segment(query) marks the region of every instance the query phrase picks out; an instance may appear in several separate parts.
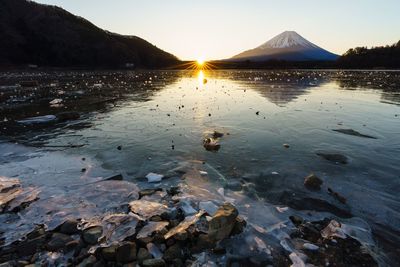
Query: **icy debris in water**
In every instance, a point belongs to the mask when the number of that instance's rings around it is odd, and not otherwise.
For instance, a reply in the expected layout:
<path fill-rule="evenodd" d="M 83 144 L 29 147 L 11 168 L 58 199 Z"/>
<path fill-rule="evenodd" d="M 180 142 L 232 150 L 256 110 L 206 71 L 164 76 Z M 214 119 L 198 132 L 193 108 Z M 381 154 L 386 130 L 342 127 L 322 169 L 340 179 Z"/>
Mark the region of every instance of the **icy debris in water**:
<path fill-rule="evenodd" d="M 306 266 L 303 260 L 299 255 L 294 252 L 292 252 L 289 256 L 289 257 L 293 264 L 292 263 L 291 267 L 304 267 Z"/>
<path fill-rule="evenodd" d="M 26 204 L 29 204 L 34 201 L 38 199 L 39 192 L 41 191 L 37 189 L 32 187 L 22 188 L 19 180 L 17 179 L 0 176 L 0 212 L 5 210 L 8 211 L 15 211 L 18 209 L 24 208 Z"/>
<path fill-rule="evenodd" d="M 346 235 L 344 231 L 341 227 L 341 224 L 338 222 L 334 220 L 331 220 L 329 224 L 321 231 L 321 235 L 323 238 L 338 237 L 344 239 L 346 238 Z"/>
<path fill-rule="evenodd" d="M 35 124 L 43 124 L 55 122 L 57 120 L 57 116 L 53 115 L 46 115 L 42 116 L 32 117 L 17 121 L 19 123 L 28 125 Z"/>
<path fill-rule="evenodd" d="M 200 175 L 205 176 L 209 174 L 205 171 L 199 171 Z"/>
<path fill-rule="evenodd" d="M 152 236 L 153 234 L 154 233 L 161 232 L 165 231 L 164 234 L 166 231 L 166 228 L 169 224 L 169 222 L 165 222 L 161 221 L 162 222 L 155 222 L 151 221 L 141 229 L 137 235 L 137 239 L 144 239 Z"/>
<path fill-rule="evenodd" d="M 204 201 L 199 203 L 199 208 L 205 211 L 211 216 L 213 216 L 216 212 L 218 210 L 218 206 L 216 205 L 211 201 Z"/>
<path fill-rule="evenodd" d="M 156 259 L 161 259 L 163 255 L 163 254 L 158 247 L 154 244 L 152 243 L 150 243 L 146 245 L 147 249 L 152 256 Z"/>
<path fill-rule="evenodd" d="M 190 216 L 185 218 L 180 224 L 173 228 L 167 233 L 164 236 L 165 239 L 169 239 L 169 238 L 181 233 L 186 232 L 186 231 L 191 225 L 195 224 L 204 213 L 204 211 L 199 211 L 196 215 Z"/>
<path fill-rule="evenodd" d="M 260 252 L 266 252 L 267 254 L 271 254 L 271 252 L 267 247 L 267 246 L 263 240 L 256 236 L 255 235 L 254 240 L 257 246 L 257 250 Z"/>
<path fill-rule="evenodd" d="M 167 213 L 169 210 L 167 206 L 159 203 L 145 200 L 140 199 L 142 200 L 135 200 L 129 203 L 130 208 L 132 212 L 137 214 L 142 217 L 146 219 L 150 219 L 151 217 L 159 215 L 160 216 L 163 214 Z"/>
<path fill-rule="evenodd" d="M 224 188 L 220 188 L 216 191 L 225 199 L 225 201 L 234 203 L 235 201 L 235 199 L 228 197 L 225 196 L 225 193 Z"/>
<path fill-rule="evenodd" d="M 61 104 L 63 100 L 61 99 L 55 99 L 51 101 L 48 103 L 51 105 L 56 105 Z"/>
<path fill-rule="evenodd" d="M 146 178 L 149 180 L 147 181 L 151 183 L 156 182 L 160 182 L 163 178 L 164 176 L 160 174 L 152 173 L 150 173 L 146 175 Z"/>
<path fill-rule="evenodd" d="M 308 250 L 318 250 L 319 248 L 319 247 L 313 244 L 309 243 L 304 243 L 303 245 L 303 249 L 304 248 Z"/>
<path fill-rule="evenodd" d="M 277 211 L 281 213 L 286 212 L 288 209 L 288 207 L 276 207 Z"/>
<path fill-rule="evenodd" d="M 181 200 L 180 203 L 180 208 L 183 212 L 185 216 L 189 216 L 198 213 L 196 212 L 198 211 L 193 208 L 188 200 Z"/>
<path fill-rule="evenodd" d="M 105 238 L 106 243 L 110 243 L 119 241 L 123 240 L 128 237 L 134 235 L 136 232 L 136 227 L 141 218 L 134 214 L 130 213 L 128 214 L 113 214 L 105 216 L 102 221 L 103 231 L 103 238 Z"/>
<path fill-rule="evenodd" d="M 275 171 L 271 172 L 272 175 L 278 175 L 279 173 Z"/>

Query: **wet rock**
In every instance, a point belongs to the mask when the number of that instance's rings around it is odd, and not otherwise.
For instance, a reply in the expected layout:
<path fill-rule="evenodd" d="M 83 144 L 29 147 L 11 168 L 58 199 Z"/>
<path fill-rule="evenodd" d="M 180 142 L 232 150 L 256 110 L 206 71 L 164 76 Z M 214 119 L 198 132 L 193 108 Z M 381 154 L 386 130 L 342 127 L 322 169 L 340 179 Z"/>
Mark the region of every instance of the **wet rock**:
<path fill-rule="evenodd" d="M 220 148 L 221 147 L 217 140 L 216 140 L 213 138 L 207 138 L 203 140 L 203 144 L 204 148 L 208 151 L 218 151 Z"/>
<path fill-rule="evenodd" d="M 241 191 L 243 188 L 243 184 L 239 181 L 228 181 L 228 182 L 225 187 L 228 189 L 232 190 L 233 191 Z"/>
<path fill-rule="evenodd" d="M 169 210 L 167 206 L 159 203 L 145 200 L 140 199 L 142 200 L 136 200 L 129 203 L 130 208 L 132 212 L 146 219 L 149 219 L 154 216 L 162 216 L 168 214 Z"/>
<path fill-rule="evenodd" d="M 57 251 L 65 247 L 67 243 L 68 243 L 74 240 L 73 238 L 72 238 L 68 235 L 60 233 L 54 233 L 51 238 L 51 239 L 47 244 L 47 248 L 51 251 Z"/>
<path fill-rule="evenodd" d="M 104 259 L 108 261 L 115 261 L 116 259 L 116 253 L 118 246 L 116 245 L 110 245 L 112 246 L 102 248 L 101 250 L 101 254 Z"/>
<path fill-rule="evenodd" d="M 231 233 L 231 235 L 235 235 L 239 234 L 243 232 L 247 224 L 247 223 L 242 216 L 237 216 L 236 219 L 236 221 Z"/>
<path fill-rule="evenodd" d="M 323 212 L 329 212 L 339 217 L 348 218 L 352 217 L 351 211 L 346 207 L 339 207 L 333 204 L 321 199 L 314 198 L 302 196 L 300 193 L 294 196 L 291 192 L 285 191 L 279 199 L 279 201 L 294 209 L 301 210 L 313 210 Z"/>
<path fill-rule="evenodd" d="M 98 243 L 99 238 L 102 236 L 103 230 L 101 226 L 94 226 L 83 230 L 82 236 L 84 241 L 89 244 L 93 245 Z"/>
<path fill-rule="evenodd" d="M 162 267 L 166 266 L 165 261 L 162 259 L 147 259 L 145 260 L 144 260 L 142 264 L 143 266 L 144 267 Z"/>
<path fill-rule="evenodd" d="M 323 182 L 321 179 L 314 174 L 310 174 L 309 176 L 305 177 L 304 184 L 308 189 L 315 190 L 320 190 Z"/>
<path fill-rule="evenodd" d="M 307 256 L 307 264 L 312 264 L 316 266 L 325 266 L 328 262 L 330 266 L 378 266 L 375 260 L 368 251 L 359 241 L 345 234 L 338 221 L 327 219 L 319 221 L 304 221 L 298 226 L 296 231 L 291 234 L 291 238 L 298 238 L 309 241 L 303 244 L 303 251 Z"/>
<path fill-rule="evenodd" d="M 79 223 L 78 220 L 72 219 L 65 221 L 60 227 L 59 231 L 64 234 L 65 234 L 69 235 L 76 234 L 79 232 L 78 227 L 77 229 Z"/>
<path fill-rule="evenodd" d="M 161 259 L 163 255 L 163 254 L 159 248 L 154 244 L 152 243 L 150 243 L 146 245 L 146 247 L 148 251 L 152 256 L 153 257 L 156 259 Z"/>
<path fill-rule="evenodd" d="M 149 253 L 147 249 L 143 248 L 140 248 L 137 254 L 137 259 L 140 264 L 142 264 L 144 260 L 149 259 L 153 258 L 152 257 L 150 253 Z"/>
<path fill-rule="evenodd" d="M 295 226 L 298 226 L 302 224 L 303 222 L 303 218 L 302 218 L 299 216 L 293 215 L 289 217 L 289 218 Z"/>
<path fill-rule="evenodd" d="M 179 194 L 181 192 L 179 186 L 174 186 L 170 187 L 168 190 L 167 188 L 167 193 L 172 196 Z"/>
<path fill-rule="evenodd" d="M 217 211 L 212 218 L 209 223 L 209 234 L 210 238 L 216 241 L 219 241 L 228 237 L 231 233 L 235 225 L 237 216 L 238 216 L 238 212 L 236 208 L 230 203 L 224 203 Z"/>
<path fill-rule="evenodd" d="M 348 162 L 348 158 L 345 156 L 341 154 L 337 154 L 333 153 L 333 154 L 318 152 L 317 155 L 329 161 L 333 162 L 337 164 L 347 164 Z"/>
<path fill-rule="evenodd" d="M 288 148 L 290 147 L 290 145 L 285 143 L 284 145 L 283 143 L 283 147 Z"/>
<path fill-rule="evenodd" d="M 164 252 L 163 259 L 168 262 L 172 262 L 174 259 L 178 258 L 182 258 L 183 256 L 182 248 L 181 248 L 180 244 L 177 243 L 171 246 Z"/>
<path fill-rule="evenodd" d="M 350 135 L 360 137 L 373 139 L 377 139 L 378 138 L 368 135 L 362 134 L 359 132 L 352 129 L 333 129 L 333 131 L 341 133 L 348 135 Z"/>
<path fill-rule="evenodd" d="M 214 139 L 223 137 L 225 135 L 223 133 L 216 131 L 214 131 L 212 135 L 212 136 Z"/>
<path fill-rule="evenodd" d="M 204 215 L 204 211 L 200 211 L 195 215 L 187 217 L 177 226 L 171 229 L 170 230 L 169 232 L 164 235 L 164 237 L 166 240 L 172 237 L 178 238 L 177 237 L 177 236 L 182 235 L 187 235 L 186 230 L 191 226 L 197 222 L 200 218 L 200 217 Z M 181 239 L 179 240 L 183 240 L 185 239 Z"/>
<path fill-rule="evenodd" d="M 151 189 L 144 189 L 140 191 L 139 192 L 139 198 L 143 198 L 142 197 L 151 195 L 157 192 L 161 192 L 163 191 L 162 188 L 155 188 Z"/>
<path fill-rule="evenodd" d="M 79 267 L 84 267 L 93 266 L 96 262 L 97 260 L 95 256 L 91 255 L 90 256 L 84 259 L 81 263 L 76 266 Z"/>
<path fill-rule="evenodd" d="M 169 222 L 165 222 L 159 221 L 161 222 L 155 222 L 151 221 L 141 229 L 137 235 L 137 239 L 145 243 L 150 243 L 153 239 L 152 237 L 156 234 L 158 234 L 163 235 L 167 233 L 167 228 L 166 228 L 169 224 Z"/>
<path fill-rule="evenodd" d="M 334 197 L 336 199 L 343 204 L 346 204 L 347 200 L 346 198 L 339 194 L 339 193 L 334 191 L 330 188 L 328 188 L 328 193 Z"/>
<path fill-rule="evenodd" d="M 117 262 L 128 263 L 133 261 L 137 259 L 136 254 L 137 253 L 136 244 L 133 242 L 127 242 L 123 244 L 116 249 L 116 258 Z"/>
<path fill-rule="evenodd" d="M 56 114 L 56 116 L 59 122 L 63 122 L 71 120 L 76 120 L 80 118 L 80 114 L 77 112 L 64 112 Z"/>

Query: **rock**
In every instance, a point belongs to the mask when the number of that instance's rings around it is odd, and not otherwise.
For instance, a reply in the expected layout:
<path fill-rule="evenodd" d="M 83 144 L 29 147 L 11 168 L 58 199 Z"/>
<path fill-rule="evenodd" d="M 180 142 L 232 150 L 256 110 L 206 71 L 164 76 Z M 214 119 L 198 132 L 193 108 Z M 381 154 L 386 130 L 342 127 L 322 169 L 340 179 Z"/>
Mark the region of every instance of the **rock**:
<path fill-rule="evenodd" d="M 335 163 L 338 164 L 338 163 L 343 164 L 347 164 L 348 162 L 348 158 L 345 156 L 341 154 L 334 154 L 324 153 L 318 152 L 317 155 L 327 160 Z"/>
<path fill-rule="evenodd" d="M 238 181 L 232 180 L 234 181 L 228 181 L 228 182 L 225 187 L 225 188 L 229 189 L 233 191 L 241 191 L 243 188 L 242 182 Z"/>
<path fill-rule="evenodd" d="M 299 216 L 293 215 L 289 217 L 289 218 L 296 227 L 302 224 L 303 222 L 303 218 L 302 218 Z"/>
<path fill-rule="evenodd" d="M 284 145 L 283 143 L 283 147 L 288 148 L 290 147 L 290 145 L 285 143 Z"/>
<path fill-rule="evenodd" d="M 77 112 L 64 112 L 56 114 L 56 116 L 59 122 L 64 122 L 70 120 L 76 120 L 80 118 L 80 114 Z"/>
<path fill-rule="evenodd" d="M 108 261 L 115 261 L 116 259 L 116 257 L 117 245 L 110 245 L 112 246 L 102 248 L 101 250 L 101 254 L 104 259 Z"/>
<path fill-rule="evenodd" d="M 163 235 L 167 232 L 167 228 L 166 228 L 169 224 L 169 222 L 162 222 L 164 221 L 156 222 L 151 221 L 141 229 L 137 235 L 137 239 L 145 243 L 148 243 L 152 241 L 152 236 L 156 234 L 160 234 Z"/>
<path fill-rule="evenodd" d="M 204 201 L 199 203 L 199 208 L 207 212 L 208 215 L 213 216 L 216 212 L 218 210 L 218 206 L 216 205 L 211 201 Z"/>
<path fill-rule="evenodd" d="M 221 147 L 217 140 L 213 138 L 207 138 L 203 140 L 203 144 L 204 148 L 208 151 L 218 151 L 220 148 Z"/>
<path fill-rule="evenodd" d="M 170 187 L 168 190 L 167 188 L 167 193 L 172 196 L 179 194 L 181 192 L 179 186 L 174 186 Z"/>
<path fill-rule="evenodd" d="M 177 258 L 182 258 L 183 256 L 183 254 L 181 246 L 177 243 L 166 249 L 166 250 L 164 253 L 163 258 L 165 261 L 170 262 Z"/>
<path fill-rule="evenodd" d="M 200 218 L 200 217 L 204 215 L 205 212 L 204 211 L 200 211 L 195 215 L 187 217 L 177 226 L 169 230 L 169 232 L 164 235 L 164 237 L 166 240 L 172 237 L 175 237 L 176 239 L 180 236 L 187 236 L 186 230 L 191 226 L 197 222 Z M 179 240 L 185 240 L 183 239 L 178 239 Z"/>
<path fill-rule="evenodd" d="M 154 244 L 152 243 L 150 243 L 146 245 L 146 247 L 149 253 L 156 259 L 161 259 L 163 255 L 163 254 L 158 247 Z"/>
<path fill-rule="evenodd" d="M 314 174 L 313 173 L 311 174 L 305 178 L 304 183 L 304 184 L 308 189 L 315 190 L 320 190 L 323 182 L 321 179 Z"/>
<path fill-rule="evenodd" d="M 235 235 L 239 234 L 243 232 L 247 224 L 243 217 L 239 216 L 237 216 L 236 219 L 236 221 L 233 229 L 232 230 L 231 235 Z"/>
<path fill-rule="evenodd" d="M 143 261 L 142 266 L 145 267 L 164 267 L 166 265 L 164 260 L 162 259 L 147 259 Z"/>
<path fill-rule="evenodd" d="M 343 204 L 346 204 L 347 200 L 346 198 L 339 194 L 339 193 L 334 191 L 330 188 L 328 188 L 328 193 L 334 197 L 336 199 Z"/>
<path fill-rule="evenodd" d="M 140 248 L 137 254 L 137 260 L 138 260 L 140 264 L 142 264 L 144 260 L 149 259 L 153 258 L 152 257 L 150 253 L 149 253 L 147 249 L 143 248 Z"/>
<path fill-rule="evenodd" d="M 97 260 L 95 256 L 91 255 L 90 256 L 84 259 L 81 263 L 76 266 L 79 267 L 86 267 L 93 266 L 93 264 L 95 264 Z"/>
<path fill-rule="evenodd" d="M 60 226 L 60 230 L 59 231 L 64 234 L 70 235 L 75 234 L 77 234 L 79 231 L 77 227 L 79 222 L 78 221 L 74 219 L 71 219 L 66 221 Z"/>
<path fill-rule="evenodd" d="M 93 245 L 98 243 L 98 239 L 102 236 L 103 230 L 101 226 L 94 226 L 83 230 L 82 236 L 84 241 L 89 244 Z"/>
<path fill-rule="evenodd" d="M 136 251 L 137 253 L 136 247 L 136 243 L 132 242 L 127 242 L 123 244 L 116 249 L 116 258 L 117 262 L 126 263 L 132 262 L 132 261 L 136 260 Z"/>
<path fill-rule="evenodd" d="M 123 180 L 123 178 L 122 174 L 117 174 L 119 175 L 115 175 L 107 178 L 105 180 L 121 181 Z"/>
<path fill-rule="evenodd" d="M 214 131 L 212 135 L 212 137 L 216 139 L 216 138 L 220 138 L 224 136 L 224 134 L 220 132 L 216 131 Z"/>
<path fill-rule="evenodd" d="M 136 200 L 129 203 L 130 208 L 132 212 L 146 219 L 149 219 L 154 216 L 163 216 L 168 214 L 169 210 L 167 206 L 159 203 L 145 200 L 141 199 L 142 200 Z"/>
<path fill-rule="evenodd" d="M 67 235 L 60 233 L 54 233 L 51 238 L 51 239 L 47 244 L 47 249 L 49 249 L 51 251 L 57 251 L 65 247 L 67 243 L 68 243 L 75 240 L 68 235 Z"/>
<path fill-rule="evenodd" d="M 140 191 L 139 192 L 139 198 L 141 198 L 145 196 L 151 195 L 157 192 L 161 192 L 163 191 L 162 188 L 155 188 L 151 189 L 144 189 Z"/>
<path fill-rule="evenodd" d="M 378 138 L 369 135 L 361 134 L 361 133 L 356 131 L 352 129 L 333 129 L 333 131 L 334 131 L 348 135 L 350 135 L 360 137 L 373 139 L 377 139 Z"/>
<path fill-rule="evenodd" d="M 219 207 L 219 208 L 212 218 L 209 223 L 209 234 L 210 238 L 216 241 L 219 241 L 228 237 L 231 233 L 235 225 L 237 216 L 238 216 L 238 212 L 236 208 L 232 204 L 228 202 Z"/>
<path fill-rule="evenodd" d="M 154 173 L 150 173 L 146 175 L 146 177 L 150 183 L 158 182 L 162 181 L 162 180 L 164 176 L 164 175 Z"/>

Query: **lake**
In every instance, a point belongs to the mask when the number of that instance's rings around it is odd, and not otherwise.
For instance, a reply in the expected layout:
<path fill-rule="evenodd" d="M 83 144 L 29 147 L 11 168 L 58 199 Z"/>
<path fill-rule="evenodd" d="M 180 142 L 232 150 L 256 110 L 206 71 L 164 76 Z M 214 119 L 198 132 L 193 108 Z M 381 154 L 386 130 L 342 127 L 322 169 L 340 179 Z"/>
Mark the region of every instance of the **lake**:
<path fill-rule="evenodd" d="M 140 188 L 166 187 L 180 184 L 183 173 L 190 174 L 186 184 L 201 201 L 203 194 L 199 191 L 206 190 L 215 199 L 232 201 L 247 221 L 247 236 L 257 236 L 255 247 L 268 243 L 268 249 L 289 249 L 285 235 L 290 216 L 295 215 L 312 220 L 335 218 L 345 225 L 348 233 L 367 247 L 380 265 L 389 265 L 399 260 L 400 206 L 400 72 L 385 71 L 291 70 L 286 71 L 264 70 L 239 70 L 189 71 L 104 71 L 5 72 L 0 74 L 0 176 L 20 178 L 22 186 L 40 189 L 39 200 L 20 212 L 18 219 L 2 213 L 0 221 L 6 225 L 3 236 L 8 244 L 19 239 L 33 229 L 33 224 L 47 223 L 56 226 L 52 216 L 45 216 L 43 207 L 53 202 L 58 210 L 69 210 L 69 215 L 89 217 L 112 211 L 122 189 L 118 187 L 114 195 L 101 194 L 93 196 L 90 202 L 103 207 L 94 213 L 85 208 L 75 210 L 70 204 L 91 190 L 91 184 L 121 173 L 123 180 L 135 184 Z M 54 122 L 51 116 L 40 123 L 25 119 L 33 117 L 57 114 L 66 111 L 78 112 L 80 117 Z M 304 186 L 304 178 L 313 173 L 323 181 L 320 190 L 311 190 Z M 150 172 L 167 176 L 159 184 L 149 183 L 145 177 Z M 239 248 L 243 240 L 232 240 L 231 248 Z M 35 81 L 32 85 L 17 86 L 22 81 Z M 69 201 L 62 201 L 56 196 L 68 196 Z M 204 140 L 211 142 L 212 146 L 205 148 Z M 249 248 L 255 241 L 247 239 Z M 201 171 L 200 175 L 193 174 L 192 170 Z"/>

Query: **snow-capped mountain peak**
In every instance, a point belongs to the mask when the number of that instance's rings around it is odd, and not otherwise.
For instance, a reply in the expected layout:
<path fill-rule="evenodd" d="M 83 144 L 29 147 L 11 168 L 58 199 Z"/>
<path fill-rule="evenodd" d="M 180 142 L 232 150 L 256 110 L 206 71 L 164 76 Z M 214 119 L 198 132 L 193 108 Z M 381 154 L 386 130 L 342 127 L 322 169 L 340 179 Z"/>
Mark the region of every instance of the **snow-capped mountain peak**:
<path fill-rule="evenodd" d="M 303 47 L 306 48 L 319 48 L 319 47 L 308 41 L 297 33 L 298 32 L 292 31 L 286 31 L 276 36 L 267 42 L 258 47 L 259 49 L 278 48 Z"/>

